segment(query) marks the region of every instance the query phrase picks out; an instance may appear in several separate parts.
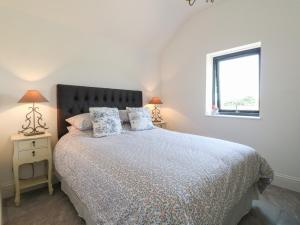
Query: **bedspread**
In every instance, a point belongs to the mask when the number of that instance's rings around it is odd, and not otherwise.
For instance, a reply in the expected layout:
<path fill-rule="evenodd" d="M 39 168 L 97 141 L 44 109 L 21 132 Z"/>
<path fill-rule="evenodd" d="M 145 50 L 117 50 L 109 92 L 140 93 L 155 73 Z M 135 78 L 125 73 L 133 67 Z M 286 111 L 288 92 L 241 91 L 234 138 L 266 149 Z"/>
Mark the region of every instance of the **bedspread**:
<path fill-rule="evenodd" d="M 81 134 L 67 134 L 56 145 L 54 156 L 56 169 L 80 199 L 87 207 L 93 220 L 100 225 L 138 225 L 147 224 L 222 225 L 224 219 L 229 212 L 239 201 L 251 186 L 256 183 L 259 190 L 263 191 L 273 178 L 273 171 L 264 159 L 253 149 L 247 146 L 222 140 L 164 130 L 160 128 L 146 131 L 128 131 L 120 135 L 98 138 L 93 138 L 89 133 Z"/>

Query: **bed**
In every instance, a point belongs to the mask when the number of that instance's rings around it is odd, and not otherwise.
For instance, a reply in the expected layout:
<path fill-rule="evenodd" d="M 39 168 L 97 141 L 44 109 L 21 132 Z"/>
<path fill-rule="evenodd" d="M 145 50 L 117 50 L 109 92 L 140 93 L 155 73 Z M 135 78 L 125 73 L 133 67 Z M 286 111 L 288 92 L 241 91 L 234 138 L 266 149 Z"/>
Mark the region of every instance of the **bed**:
<path fill-rule="evenodd" d="M 273 172 L 267 162 L 253 149 L 247 146 L 222 140 L 175 132 L 158 128 L 144 131 L 134 131 L 126 130 L 122 134 L 103 138 L 93 138 L 91 131 L 81 132 L 67 132 L 67 125 L 64 119 L 80 113 L 88 112 L 89 107 L 96 106 L 117 107 L 123 110 L 126 106 L 137 107 L 142 107 L 142 93 L 138 91 L 108 89 L 62 85 L 57 85 L 58 116 L 58 134 L 60 139 L 55 148 L 54 157 L 57 174 L 61 182 L 62 189 L 69 197 L 81 217 L 85 220 L 87 225 L 106 225 L 117 224 L 124 225 L 147 224 L 224 225 L 236 225 L 240 220 L 251 208 L 251 201 L 257 198 L 259 190 L 261 193 L 272 180 Z"/>

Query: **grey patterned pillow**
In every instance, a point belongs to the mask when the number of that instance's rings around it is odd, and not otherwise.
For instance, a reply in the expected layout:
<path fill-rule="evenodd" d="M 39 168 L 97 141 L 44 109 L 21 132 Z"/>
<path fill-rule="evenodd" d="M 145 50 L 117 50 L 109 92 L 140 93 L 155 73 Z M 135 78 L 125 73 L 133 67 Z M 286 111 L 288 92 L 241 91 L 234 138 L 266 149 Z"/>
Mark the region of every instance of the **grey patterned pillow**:
<path fill-rule="evenodd" d="M 145 108 L 127 108 L 131 126 L 131 129 L 137 131 L 142 130 L 146 130 L 153 129 L 154 127 L 150 114 L 149 110 Z"/>
<path fill-rule="evenodd" d="M 121 121 L 120 122 L 119 112 L 117 108 L 109 108 L 103 107 L 95 108 L 97 107 L 93 108 L 90 108 L 90 113 L 93 125 L 93 136 L 96 137 L 103 137 L 113 135 L 120 134 L 122 130 Z"/>

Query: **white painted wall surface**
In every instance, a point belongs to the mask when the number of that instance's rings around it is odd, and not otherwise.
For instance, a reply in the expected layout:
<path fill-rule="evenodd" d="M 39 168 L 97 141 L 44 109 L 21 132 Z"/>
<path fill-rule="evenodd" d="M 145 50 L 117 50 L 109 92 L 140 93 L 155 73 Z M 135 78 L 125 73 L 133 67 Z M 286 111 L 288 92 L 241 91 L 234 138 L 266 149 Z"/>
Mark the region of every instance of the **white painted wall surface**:
<path fill-rule="evenodd" d="M 300 118 L 299 114 L 300 106 L 300 75 L 299 68 L 300 38 L 300 0 L 230 0 L 225 2 L 221 2 L 210 9 L 201 12 L 193 17 L 179 29 L 162 54 L 161 72 L 162 76 L 162 98 L 164 103 L 163 115 L 171 129 L 229 140 L 252 146 L 267 159 L 276 172 L 276 184 L 300 191 Z M 261 120 L 256 120 L 233 118 L 218 118 L 205 116 L 206 65 L 206 54 L 228 49 L 260 41 L 262 42 L 261 102 Z"/>
<path fill-rule="evenodd" d="M 140 90 L 144 91 L 144 101 L 148 100 L 154 95 L 159 95 L 159 81 L 158 58 L 155 54 L 144 49 L 138 49 L 95 33 L 82 32 L 70 26 L 62 25 L 40 17 L 32 16 L 21 11 L 4 8 L 0 8 L 0 27 L 1 31 L 0 40 L 0 144 L 0 182 L 4 196 L 11 195 L 13 186 L 12 173 L 12 159 L 13 147 L 9 137 L 20 129 L 30 105 L 16 103 L 27 89 L 38 89 L 51 102 L 38 105 L 53 135 L 53 145 L 56 141 L 56 84 L 60 83 L 65 84 L 83 85 L 101 87 Z M 26 177 L 31 175 L 31 169 L 22 170 L 21 174 Z M 37 174 L 43 173 L 43 166 L 38 166 Z"/>
<path fill-rule="evenodd" d="M 295 0 L 284 1 L 276 0 L 234 0 L 218 1 L 213 7 L 196 15 L 178 31 L 163 52 L 160 77 L 158 66 L 160 59 L 156 54 L 175 28 L 188 14 L 196 12 L 198 8 L 186 8 L 186 2 L 170 0 L 163 1 L 159 0 L 151 1 L 145 0 L 141 1 L 131 0 L 124 3 L 92 1 L 84 8 L 78 2 L 70 7 L 69 0 L 46 2 L 31 0 L 23 4 L 16 0 L 0 2 L 0 148 L 0 183 L 5 195 L 12 190 L 12 145 L 9 139 L 11 134 L 17 132 L 23 122 L 28 105 L 17 104 L 18 100 L 27 89 L 35 88 L 40 90 L 51 102 L 39 105 L 51 132 L 56 135 L 56 104 L 55 85 L 59 83 L 129 89 L 139 89 L 144 91 L 145 101 L 153 95 L 159 95 L 161 87 L 164 105 L 163 115 L 172 129 L 232 140 L 252 146 L 265 156 L 279 174 L 279 181 L 286 185 L 286 180 L 297 180 L 289 184 L 294 187 L 298 185 L 300 168 L 299 164 L 300 124 L 298 113 L 299 109 L 299 76 L 297 59 L 299 50 L 299 1 Z M 248 120 L 205 117 L 205 56 L 209 53 L 251 43 L 262 41 L 263 48 L 262 97 L 261 120 Z M 126 16 L 133 11 L 139 11 L 138 22 L 135 16 Z M 273 98 L 282 100 L 278 105 L 273 105 Z M 160 79 L 164 82 L 160 88 Z M 42 168 L 38 167 L 38 172 L 42 172 Z M 204 5 L 199 3 L 199 9 Z M 54 136 L 53 144 L 57 141 Z"/>
<path fill-rule="evenodd" d="M 159 67 L 159 54 L 161 49 L 180 24 L 192 14 L 211 5 L 199 1 L 195 7 L 188 7 L 186 1 L 159 0 L 93 1 L 53 0 L 49 1 L 31 0 L 22 1 L 16 0 L 0 1 L 0 119 L 1 123 L 0 132 L 0 186 L 4 187 L 4 194 L 12 190 L 12 175 L 11 171 L 12 147 L 9 138 L 11 134 L 17 132 L 23 122 L 26 111 L 26 106 L 17 104 L 18 100 L 27 89 L 35 88 L 40 90 L 50 100 L 49 104 L 40 104 L 44 117 L 50 128 L 50 132 L 56 135 L 56 107 L 55 84 L 60 83 L 115 88 L 144 90 L 144 101 L 155 95 L 159 95 L 159 84 L 160 80 Z M 23 175 L 27 177 L 31 175 L 27 169 Z M 42 167 L 38 167 L 37 172 L 42 173 Z M 53 137 L 53 144 L 57 141 Z"/>

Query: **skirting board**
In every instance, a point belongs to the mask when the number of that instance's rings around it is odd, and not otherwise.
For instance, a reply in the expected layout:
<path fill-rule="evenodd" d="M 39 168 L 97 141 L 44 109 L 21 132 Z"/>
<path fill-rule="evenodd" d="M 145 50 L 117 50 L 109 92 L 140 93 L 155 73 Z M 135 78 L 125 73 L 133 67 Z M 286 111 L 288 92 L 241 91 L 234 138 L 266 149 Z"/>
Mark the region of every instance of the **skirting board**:
<path fill-rule="evenodd" d="M 275 175 L 273 183 L 272 183 L 273 185 L 288 189 L 294 191 L 299 192 L 300 194 L 300 178 L 286 175 L 285 174 L 277 173 L 275 171 Z"/>
<path fill-rule="evenodd" d="M 2 197 L 1 188 L 0 191 L 0 225 L 2 225 L 3 220 L 2 219 Z"/>
<path fill-rule="evenodd" d="M 2 195 L 2 199 L 6 199 L 14 196 L 14 183 L 6 183 L 1 185 Z M 43 184 L 33 187 L 25 189 L 27 190 L 22 190 L 21 194 L 22 193 L 23 193 L 34 190 L 47 186 L 47 184 Z M 52 178 L 52 183 L 53 185 L 59 182 L 57 178 L 55 177 Z"/>
<path fill-rule="evenodd" d="M 5 199 L 10 198 L 14 196 L 14 184 L 12 183 L 10 184 L 8 184 L 2 185 L 2 198 Z M 46 185 L 48 184 L 40 184 L 42 185 L 37 185 L 37 186 L 26 189 L 27 190 L 22 190 L 21 194 L 22 193 L 23 193 L 34 190 L 44 187 L 48 186 Z"/>
<path fill-rule="evenodd" d="M 6 184 L 2 184 L 1 187 L 2 195 L 2 199 L 4 199 L 9 198 L 14 196 L 14 184 L 12 183 L 4 183 Z"/>

